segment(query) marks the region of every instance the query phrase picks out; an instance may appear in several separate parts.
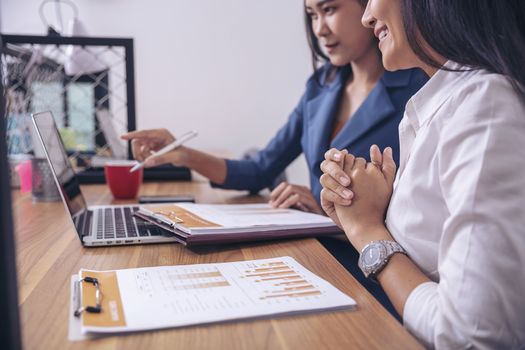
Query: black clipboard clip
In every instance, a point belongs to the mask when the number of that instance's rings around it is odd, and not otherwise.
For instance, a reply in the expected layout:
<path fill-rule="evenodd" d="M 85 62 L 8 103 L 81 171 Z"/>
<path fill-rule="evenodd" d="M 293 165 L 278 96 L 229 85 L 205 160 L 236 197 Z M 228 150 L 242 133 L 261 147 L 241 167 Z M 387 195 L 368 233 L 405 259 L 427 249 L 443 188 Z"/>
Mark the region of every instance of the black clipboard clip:
<path fill-rule="evenodd" d="M 87 276 L 77 281 L 76 285 L 77 301 L 77 307 L 74 313 L 74 317 L 79 317 L 83 312 L 96 313 L 102 313 L 101 299 L 102 301 L 102 294 L 100 288 L 100 284 L 97 278 Z M 92 283 L 96 289 L 95 293 L 96 301 L 96 306 L 90 306 L 82 307 L 82 299 L 80 291 L 80 283 L 85 282 Z"/>

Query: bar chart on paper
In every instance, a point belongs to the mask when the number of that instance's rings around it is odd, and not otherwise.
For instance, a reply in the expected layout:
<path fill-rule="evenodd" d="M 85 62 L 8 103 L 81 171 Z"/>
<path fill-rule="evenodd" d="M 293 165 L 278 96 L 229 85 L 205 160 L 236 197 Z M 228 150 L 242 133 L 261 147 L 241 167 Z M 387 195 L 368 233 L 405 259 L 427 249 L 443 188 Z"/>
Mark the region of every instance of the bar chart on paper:
<path fill-rule="evenodd" d="M 252 285 L 251 289 L 258 292 L 256 297 L 260 300 L 285 300 L 288 302 L 295 298 L 301 298 L 319 296 L 323 293 L 314 283 L 311 279 L 307 279 L 304 274 L 293 269 L 290 265 L 283 261 L 277 261 L 273 262 L 260 264 L 254 263 L 248 263 L 248 268 L 240 277 Z"/>
<path fill-rule="evenodd" d="M 116 271 L 126 323 L 125 327 L 112 328 L 111 331 L 128 331 L 172 327 L 237 319 L 319 310 L 331 310 L 356 306 L 354 300 L 303 267 L 289 256 L 280 258 L 212 264 L 171 266 L 123 270 Z M 85 327 L 88 332 L 105 331 L 95 327 Z"/>

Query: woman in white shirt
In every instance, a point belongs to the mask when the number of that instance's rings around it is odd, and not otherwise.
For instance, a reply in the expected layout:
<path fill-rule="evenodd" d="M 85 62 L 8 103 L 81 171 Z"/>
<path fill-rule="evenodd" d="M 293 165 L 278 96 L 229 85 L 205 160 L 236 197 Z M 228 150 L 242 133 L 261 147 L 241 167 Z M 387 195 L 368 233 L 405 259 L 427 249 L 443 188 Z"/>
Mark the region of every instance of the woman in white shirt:
<path fill-rule="evenodd" d="M 365 273 L 381 284 L 409 330 L 427 346 L 448 349 L 480 348 L 525 349 L 525 140 L 525 70 L 523 66 L 525 54 L 525 1 L 458 0 L 369 0 L 362 24 L 375 30 L 386 69 L 392 70 L 421 67 L 431 78 L 425 86 L 409 100 L 399 130 L 401 153 L 398 175 L 390 147 L 381 152 L 375 144 L 370 151 L 372 163 L 334 149 L 327 152 L 323 164 L 321 201 L 324 210 L 344 229 L 349 240 L 361 254 L 359 265 Z"/>

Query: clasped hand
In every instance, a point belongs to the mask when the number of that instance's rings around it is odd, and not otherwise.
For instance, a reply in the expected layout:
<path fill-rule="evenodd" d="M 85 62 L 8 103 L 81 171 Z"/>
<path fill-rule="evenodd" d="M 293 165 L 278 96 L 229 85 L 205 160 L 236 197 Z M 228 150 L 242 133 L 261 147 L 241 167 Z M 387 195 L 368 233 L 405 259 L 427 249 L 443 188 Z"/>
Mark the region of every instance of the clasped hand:
<path fill-rule="evenodd" d="M 322 175 L 320 181 L 323 188 L 321 192 L 321 207 L 334 222 L 345 231 L 351 242 L 358 235 L 363 235 L 368 231 L 380 226 L 384 228 L 384 217 L 392 192 L 396 169 L 396 165 L 392 156 L 392 150 L 389 146 L 381 153 L 377 145 L 373 145 L 370 150 L 371 162 L 367 163 L 364 158 L 356 158 L 345 150 L 341 151 L 333 148 L 325 153 L 325 159 L 321 164 Z"/>

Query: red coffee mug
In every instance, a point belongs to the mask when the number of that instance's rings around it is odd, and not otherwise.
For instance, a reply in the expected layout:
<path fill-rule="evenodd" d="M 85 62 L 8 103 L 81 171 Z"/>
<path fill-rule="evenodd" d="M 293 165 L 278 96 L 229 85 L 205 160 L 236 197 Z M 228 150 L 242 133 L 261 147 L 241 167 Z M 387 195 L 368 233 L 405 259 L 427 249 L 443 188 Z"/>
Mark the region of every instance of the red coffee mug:
<path fill-rule="evenodd" d="M 131 199 L 136 198 L 143 178 L 143 170 L 142 168 L 130 174 L 130 170 L 136 163 L 136 161 L 110 161 L 105 164 L 104 170 L 106 181 L 114 198 L 117 199 Z"/>

